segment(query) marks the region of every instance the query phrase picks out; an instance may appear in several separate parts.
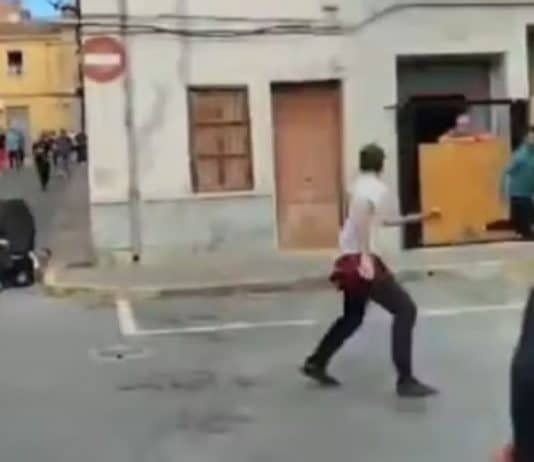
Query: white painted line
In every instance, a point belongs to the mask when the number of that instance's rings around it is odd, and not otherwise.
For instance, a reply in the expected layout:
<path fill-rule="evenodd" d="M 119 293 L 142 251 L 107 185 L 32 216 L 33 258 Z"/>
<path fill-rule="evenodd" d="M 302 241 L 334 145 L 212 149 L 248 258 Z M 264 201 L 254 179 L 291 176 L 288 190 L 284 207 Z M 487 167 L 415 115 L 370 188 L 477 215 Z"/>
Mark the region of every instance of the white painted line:
<path fill-rule="evenodd" d="M 205 334 L 234 331 L 241 331 L 259 329 L 294 327 L 300 327 L 304 328 L 317 326 L 321 324 L 321 321 L 309 319 L 273 321 L 263 322 L 242 322 L 226 323 L 213 325 L 197 326 L 169 329 L 157 329 L 151 330 L 139 329 L 135 320 L 131 304 L 129 300 L 120 298 L 116 301 L 119 324 L 122 335 L 127 336 L 161 336 Z M 482 314 L 495 312 L 518 311 L 524 307 L 525 302 L 518 301 L 512 303 L 502 304 L 447 307 L 431 309 L 420 312 L 420 317 L 425 318 L 435 318 Z"/>
<path fill-rule="evenodd" d="M 448 307 L 432 309 L 420 312 L 420 316 L 425 318 L 461 316 L 461 315 L 480 314 L 502 311 L 519 311 L 524 307 L 526 302 L 517 301 L 512 303 L 491 305 L 481 305 L 453 307 Z"/>
<path fill-rule="evenodd" d="M 162 336 L 179 335 L 206 334 L 222 332 L 237 331 L 271 328 L 298 327 L 313 327 L 320 323 L 315 320 L 290 320 L 286 321 L 260 322 L 253 323 L 245 322 L 240 322 L 206 326 L 189 327 L 172 329 L 138 330 L 133 336 Z"/>
<path fill-rule="evenodd" d="M 135 336 L 139 331 L 136 323 L 131 304 L 129 300 L 121 297 L 116 300 L 117 313 L 119 324 L 120 331 L 123 336 Z"/>
<path fill-rule="evenodd" d="M 113 54 L 99 53 L 101 54 L 94 53 L 84 55 L 84 64 L 88 66 L 118 66 L 121 64 L 122 58 L 120 54 Z"/>

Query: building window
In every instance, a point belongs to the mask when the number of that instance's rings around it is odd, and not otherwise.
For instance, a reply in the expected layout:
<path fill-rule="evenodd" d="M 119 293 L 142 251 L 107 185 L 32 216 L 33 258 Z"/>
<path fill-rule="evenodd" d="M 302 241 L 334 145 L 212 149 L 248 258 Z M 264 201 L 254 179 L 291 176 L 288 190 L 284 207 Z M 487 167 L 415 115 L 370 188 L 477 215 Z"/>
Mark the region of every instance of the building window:
<path fill-rule="evenodd" d="M 23 53 L 20 51 L 8 51 L 7 53 L 8 75 L 15 76 L 22 75 L 24 66 L 23 57 Z"/>
<path fill-rule="evenodd" d="M 191 157 L 193 188 L 195 192 L 245 191 L 253 189 L 252 157 L 251 148 L 249 114 L 247 93 L 246 89 L 237 89 L 193 89 L 189 91 L 190 111 Z"/>

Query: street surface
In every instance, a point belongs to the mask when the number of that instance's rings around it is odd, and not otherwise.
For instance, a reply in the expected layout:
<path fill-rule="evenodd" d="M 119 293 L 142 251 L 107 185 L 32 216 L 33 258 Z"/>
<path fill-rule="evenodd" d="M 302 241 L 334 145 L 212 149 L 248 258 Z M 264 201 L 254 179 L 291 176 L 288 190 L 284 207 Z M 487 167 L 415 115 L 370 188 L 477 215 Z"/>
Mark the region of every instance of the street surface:
<path fill-rule="evenodd" d="M 64 180 L 52 176 L 48 192 L 43 194 L 40 189 L 38 181 L 37 175 L 32 167 L 27 167 L 19 172 L 13 171 L 9 171 L 0 176 L 0 199 L 19 198 L 24 198 L 30 206 L 34 214 L 40 231 L 37 237 L 37 246 L 43 246 L 48 245 L 51 239 L 50 233 L 53 229 L 53 225 L 66 183 Z"/>
<path fill-rule="evenodd" d="M 339 296 L 333 291 L 319 291 L 140 300 L 111 301 L 48 298 L 37 289 L 0 293 L 0 461 L 47 462 L 314 462 L 337 461 L 380 462 L 458 462 L 489 461 L 493 451 L 509 438 L 507 387 L 509 359 L 516 341 L 526 287 L 498 269 L 487 268 L 459 273 L 444 272 L 428 278 L 406 281 L 421 307 L 416 346 L 416 362 L 420 377 L 440 387 L 442 395 L 426 402 L 399 401 L 393 394 L 393 374 L 389 359 L 389 328 L 387 315 L 371 306 L 368 319 L 359 335 L 352 339 L 333 364 L 332 370 L 345 384 L 340 390 L 320 390 L 300 376 L 297 368 L 339 310 Z M 0 178 L 0 197 L 16 190 L 34 204 L 44 246 L 61 197 L 60 185 L 43 197 L 31 172 L 24 172 L 18 181 L 14 176 Z M 118 344 L 132 348 L 113 355 L 108 350 Z"/>

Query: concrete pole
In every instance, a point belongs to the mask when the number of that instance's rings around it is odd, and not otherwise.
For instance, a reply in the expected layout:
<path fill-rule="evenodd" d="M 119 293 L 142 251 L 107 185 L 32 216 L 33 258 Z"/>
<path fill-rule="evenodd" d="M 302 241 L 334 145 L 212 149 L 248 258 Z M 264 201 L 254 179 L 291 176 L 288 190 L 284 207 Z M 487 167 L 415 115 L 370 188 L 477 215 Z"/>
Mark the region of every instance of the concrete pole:
<path fill-rule="evenodd" d="M 86 128 L 86 118 L 85 95 L 85 88 L 82 59 L 82 47 L 83 43 L 82 36 L 82 13 L 81 0 L 75 0 L 75 11 L 77 23 L 76 22 L 75 32 L 77 48 L 78 68 L 78 86 L 77 90 L 80 108 L 80 118 L 79 122 L 81 131 L 85 134 L 87 133 Z"/>
<path fill-rule="evenodd" d="M 128 21 L 129 15 L 128 0 L 118 0 L 118 5 L 120 20 L 120 33 L 126 52 L 126 65 L 125 74 L 123 78 L 123 86 L 125 106 L 124 109 L 124 120 L 127 137 L 127 141 L 129 176 L 129 208 L 130 230 L 130 239 L 133 262 L 140 262 L 142 254 L 141 213 L 141 202 L 139 182 L 139 153 L 134 123 L 134 99 L 133 97 L 134 85 L 131 73 L 128 32 Z"/>

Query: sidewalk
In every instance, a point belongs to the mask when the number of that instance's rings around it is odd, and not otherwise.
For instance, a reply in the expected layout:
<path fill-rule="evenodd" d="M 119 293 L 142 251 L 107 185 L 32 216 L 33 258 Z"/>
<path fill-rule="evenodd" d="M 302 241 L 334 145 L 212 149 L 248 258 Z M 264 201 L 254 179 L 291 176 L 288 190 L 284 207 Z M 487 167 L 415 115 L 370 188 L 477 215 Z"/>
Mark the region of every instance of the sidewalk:
<path fill-rule="evenodd" d="M 67 268 L 57 265 L 48 271 L 45 278 L 45 285 L 51 294 L 62 295 L 80 292 L 94 292 L 104 294 L 129 293 L 151 296 L 221 293 L 236 291 L 278 291 L 298 288 L 327 286 L 334 255 L 311 256 L 301 255 L 272 254 L 268 255 L 227 255 L 198 257 L 184 256 L 172 265 L 158 266 L 133 265 L 107 268 Z M 408 252 L 389 259 L 389 263 L 400 278 L 419 278 L 438 271 L 456 272 L 475 277 L 477 273 L 495 269 L 511 274 L 527 283 L 534 279 L 534 245 L 522 243 L 506 243 L 491 245 L 454 248 L 430 249 Z"/>
<path fill-rule="evenodd" d="M 263 253 L 238 255 L 234 254 L 217 254 L 200 256 L 186 255 L 179 256 L 158 266 L 148 264 L 105 266 L 98 267 L 92 266 L 93 259 L 88 192 L 87 167 L 83 165 L 76 168 L 57 205 L 57 210 L 49 234 L 53 257 L 44 277 L 45 286 L 50 293 L 60 295 L 81 292 L 94 292 L 104 294 L 113 294 L 126 292 L 150 295 L 213 293 L 244 290 L 257 290 L 270 291 L 327 285 L 336 251 L 316 255 L 308 254 Z M 512 242 L 508 243 L 427 249 L 406 252 L 386 258 L 389 265 L 402 278 L 418 278 L 437 271 L 458 272 L 471 277 L 488 269 L 496 269 L 530 284 L 534 279 L 534 243 Z"/>
<path fill-rule="evenodd" d="M 53 262 L 57 262 L 58 266 L 88 266 L 93 260 L 93 253 L 91 243 L 91 231 L 89 202 L 87 164 L 73 166 L 72 175 L 65 186 L 61 197 L 58 201 L 55 217 L 47 231 L 48 236 L 48 244 L 53 254 Z"/>

